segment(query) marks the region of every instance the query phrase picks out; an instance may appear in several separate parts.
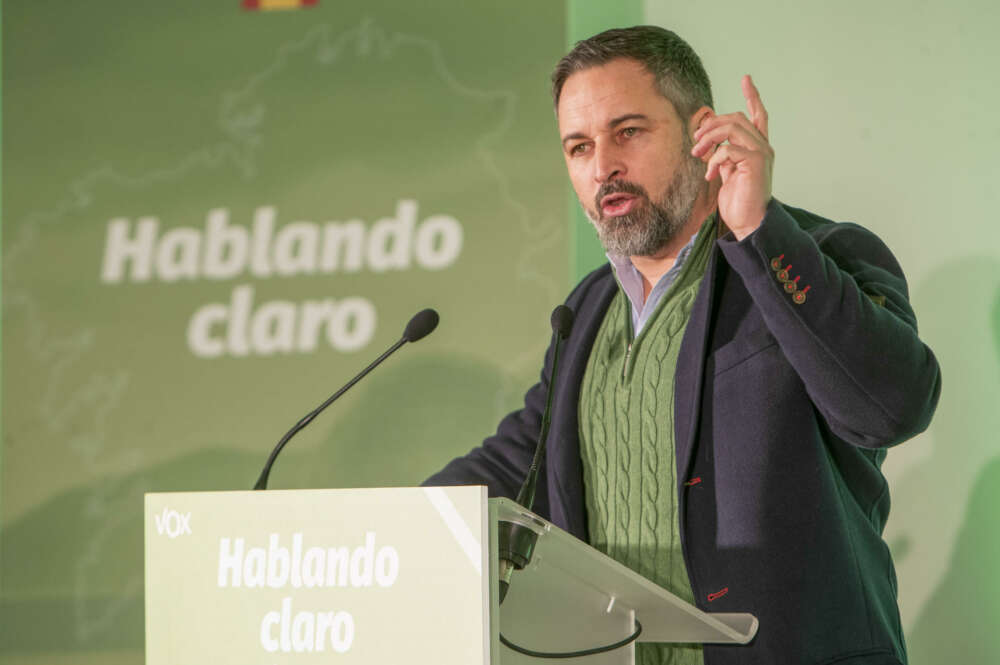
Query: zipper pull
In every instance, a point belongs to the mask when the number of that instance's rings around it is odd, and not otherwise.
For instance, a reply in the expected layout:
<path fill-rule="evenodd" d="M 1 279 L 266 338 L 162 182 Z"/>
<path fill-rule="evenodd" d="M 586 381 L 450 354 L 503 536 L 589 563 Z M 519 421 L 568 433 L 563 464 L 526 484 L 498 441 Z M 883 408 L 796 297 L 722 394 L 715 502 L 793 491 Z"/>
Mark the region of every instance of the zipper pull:
<path fill-rule="evenodd" d="M 631 352 L 632 347 L 632 343 L 627 344 L 626 353 L 624 358 L 624 362 L 622 376 L 622 378 L 624 381 L 627 377 L 627 368 Z"/>

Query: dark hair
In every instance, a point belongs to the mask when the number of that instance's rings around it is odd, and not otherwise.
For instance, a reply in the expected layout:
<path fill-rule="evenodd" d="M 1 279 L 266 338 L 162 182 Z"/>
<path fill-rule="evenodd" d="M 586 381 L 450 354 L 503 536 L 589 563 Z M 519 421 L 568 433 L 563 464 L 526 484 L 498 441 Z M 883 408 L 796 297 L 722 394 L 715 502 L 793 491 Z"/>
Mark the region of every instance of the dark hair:
<path fill-rule="evenodd" d="M 563 86 L 570 75 L 579 71 L 606 64 L 615 59 L 628 58 L 639 62 L 655 77 L 659 90 L 672 104 L 682 119 L 687 119 L 702 106 L 713 106 L 710 81 L 700 59 L 691 47 L 674 32 L 655 26 L 637 26 L 629 28 L 608 30 L 578 42 L 570 52 L 559 61 L 552 75 L 552 91 L 554 103 L 557 108 Z"/>

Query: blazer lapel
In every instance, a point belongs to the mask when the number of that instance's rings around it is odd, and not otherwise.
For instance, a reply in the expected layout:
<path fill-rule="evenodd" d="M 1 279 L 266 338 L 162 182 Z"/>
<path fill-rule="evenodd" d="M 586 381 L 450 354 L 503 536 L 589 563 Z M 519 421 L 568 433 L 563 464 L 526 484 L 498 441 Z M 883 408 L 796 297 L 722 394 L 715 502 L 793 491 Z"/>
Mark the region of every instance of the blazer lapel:
<path fill-rule="evenodd" d="M 675 398 L 674 405 L 675 441 L 678 487 L 682 487 L 686 480 L 699 420 L 709 330 L 712 317 L 713 304 L 719 272 L 719 246 L 714 243 L 702 283 L 695 300 L 682 341 L 675 374 Z"/>
<path fill-rule="evenodd" d="M 552 422 L 549 435 L 547 475 L 551 485 L 549 492 L 551 521 L 582 540 L 587 538 L 582 462 L 580 452 L 578 412 L 581 386 L 592 348 L 606 312 L 618 289 L 617 284 L 609 270 L 605 278 L 593 286 L 594 295 L 578 303 L 573 331 L 562 352 L 552 410 Z"/>

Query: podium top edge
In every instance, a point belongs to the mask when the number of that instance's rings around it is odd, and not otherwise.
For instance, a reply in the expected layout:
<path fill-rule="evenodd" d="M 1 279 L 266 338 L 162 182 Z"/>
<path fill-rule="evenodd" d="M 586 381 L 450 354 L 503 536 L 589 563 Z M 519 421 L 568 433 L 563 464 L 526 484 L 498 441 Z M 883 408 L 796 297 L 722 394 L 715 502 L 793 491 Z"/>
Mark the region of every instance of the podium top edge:
<path fill-rule="evenodd" d="M 486 485 L 468 485 L 437 488 L 421 486 L 396 486 L 345 488 L 321 488 L 248 490 L 169 490 L 144 492 L 143 497 L 194 496 L 236 496 L 243 495 L 252 496 L 287 495 L 293 494 L 308 495 L 318 495 L 392 493 L 415 493 L 430 489 L 438 489 L 459 490 L 468 488 L 485 489 Z"/>

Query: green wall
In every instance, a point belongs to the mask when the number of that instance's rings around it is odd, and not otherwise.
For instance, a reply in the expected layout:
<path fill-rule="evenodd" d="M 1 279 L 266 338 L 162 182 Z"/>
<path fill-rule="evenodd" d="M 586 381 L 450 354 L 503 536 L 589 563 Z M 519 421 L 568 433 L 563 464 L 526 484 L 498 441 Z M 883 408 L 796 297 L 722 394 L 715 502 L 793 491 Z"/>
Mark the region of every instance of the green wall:
<path fill-rule="evenodd" d="M 1000 648 L 1000 584 L 997 512 L 1000 507 L 1000 232 L 995 213 L 1000 203 L 993 149 L 1000 135 L 995 116 L 1000 100 L 996 77 L 1000 48 L 995 34 L 1000 12 L 994 3 L 961 0 L 951 3 L 904 2 L 720 2 L 709 7 L 646 0 L 645 20 L 676 30 L 700 53 L 713 83 L 718 111 L 744 110 L 739 81 L 744 72 L 753 74 L 769 113 L 771 140 L 776 152 L 774 191 L 778 198 L 834 219 L 855 221 L 875 231 L 891 247 L 905 270 L 922 337 L 936 353 L 942 366 L 943 394 L 930 431 L 890 451 L 885 466 L 894 505 L 885 531 L 899 574 L 899 602 L 912 665 L 933 665 L 954 661 L 984 665 L 995 662 Z"/>
<path fill-rule="evenodd" d="M 534 382 L 549 335 L 548 313 L 567 291 L 565 182 L 546 81 L 565 44 L 567 9 L 563 3 L 514 2 L 495 7 L 445 0 L 420 4 L 382 0 L 353 5 L 323 0 L 312 9 L 244 12 L 240 0 L 59 2 L 6 2 L 3 19 L 3 448 L 0 560 L 0 659 L 5 663 L 141 663 L 143 659 L 142 495 L 152 491 L 250 488 L 272 445 L 290 426 L 398 338 L 410 315 L 428 305 L 442 312 L 438 332 L 394 357 L 293 441 L 270 475 L 272 488 L 412 485 L 478 443 Z M 330 259 L 324 245 L 329 232 L 362 234 L 360 246 L 341 239 Z M 273 236 L 248 235 L 273 210 Z M 248 315 L 240 314 L 240 298 L 253 293 Z"/>
<path fill-rule="evenodd" d="M 1000 614 L 996 506 L 1000 504 L 1000 389 L 1000 231 L 992 219 L 998 196 L 990 147 L 996 144 L 996 8 L 985 3 L 723 3 L 707 7 L 656 1 L 485 4 L 374 2 L 356 8 L 322 0 L 316 8 L 281 12 L 243 12 L 239 0 L 157 2 L 116 0 L 82 3 L 37 0 L 4 3 L 2 54 L 2 442 L 0 462 L 0 663 L 140 663 L 143 643 L 141 495 L 148 491 L 247 488 L 272 444 L 291 424 L 396 339 L 409 314 L 427 305 L 440 309 L 443 324 L 433 336 L 396 356 L 295 440 L 272 473 L 272 487 L 411 485 L 482 439 L 535 378 L 548 337 L 548 314 L 576 278 L 604 258 L 566 183 L 548 91 L 548 73 L 570 43 L 605 28 L 649 21 L 675 29 L 703 55 L 721 111 L 742 108 L 738 77 L 752 72 L 770 111 L 777 197 L 836 219 L 858 221 L 886 239 L 907 272 L 923 335 L 941 359 L 945 387 L 937 417 L 929 432 L 891 452 L 885 466 L 895 502 L 886 533 L 898 565 L 901 607 L 912 663 L 992 663 Z M 221 279 L 185 264 L 184 237 L 206 242 L 210 211 L 225 209 L 229 225 L 250 229 L 257 210 L 274 207 L 276 230 L 358 222 L 370 238 L 379 219 L 397 219 L 401 201 L 416 201 L 414 233 L 431 218 L 462 231 L 462 245 L 443 266 L 422 265 L 412 244 L 403 265 L 379 271 L 367 253 L 355 269 L 307 270 L 303 238 L 283 248 L 300 269 L 264 276 L 247 269 Z M 193 317 L 206 307 L 223 305 L 252 287 L 256 312 L 267 302 L 273 317 L 258 338 L 296 341 L 293 349 L 198 356 L 188 339 Z M 153 218 L 178 244 L 150 279 L 101 279 L 110 221 Z M 321 334 L 311 351 L 298 342 L 307 303 L 367 300 L 376 319 L 357 347 L 333 346 Z M 445 252 L 441 234 L 423 252 Z"/>

